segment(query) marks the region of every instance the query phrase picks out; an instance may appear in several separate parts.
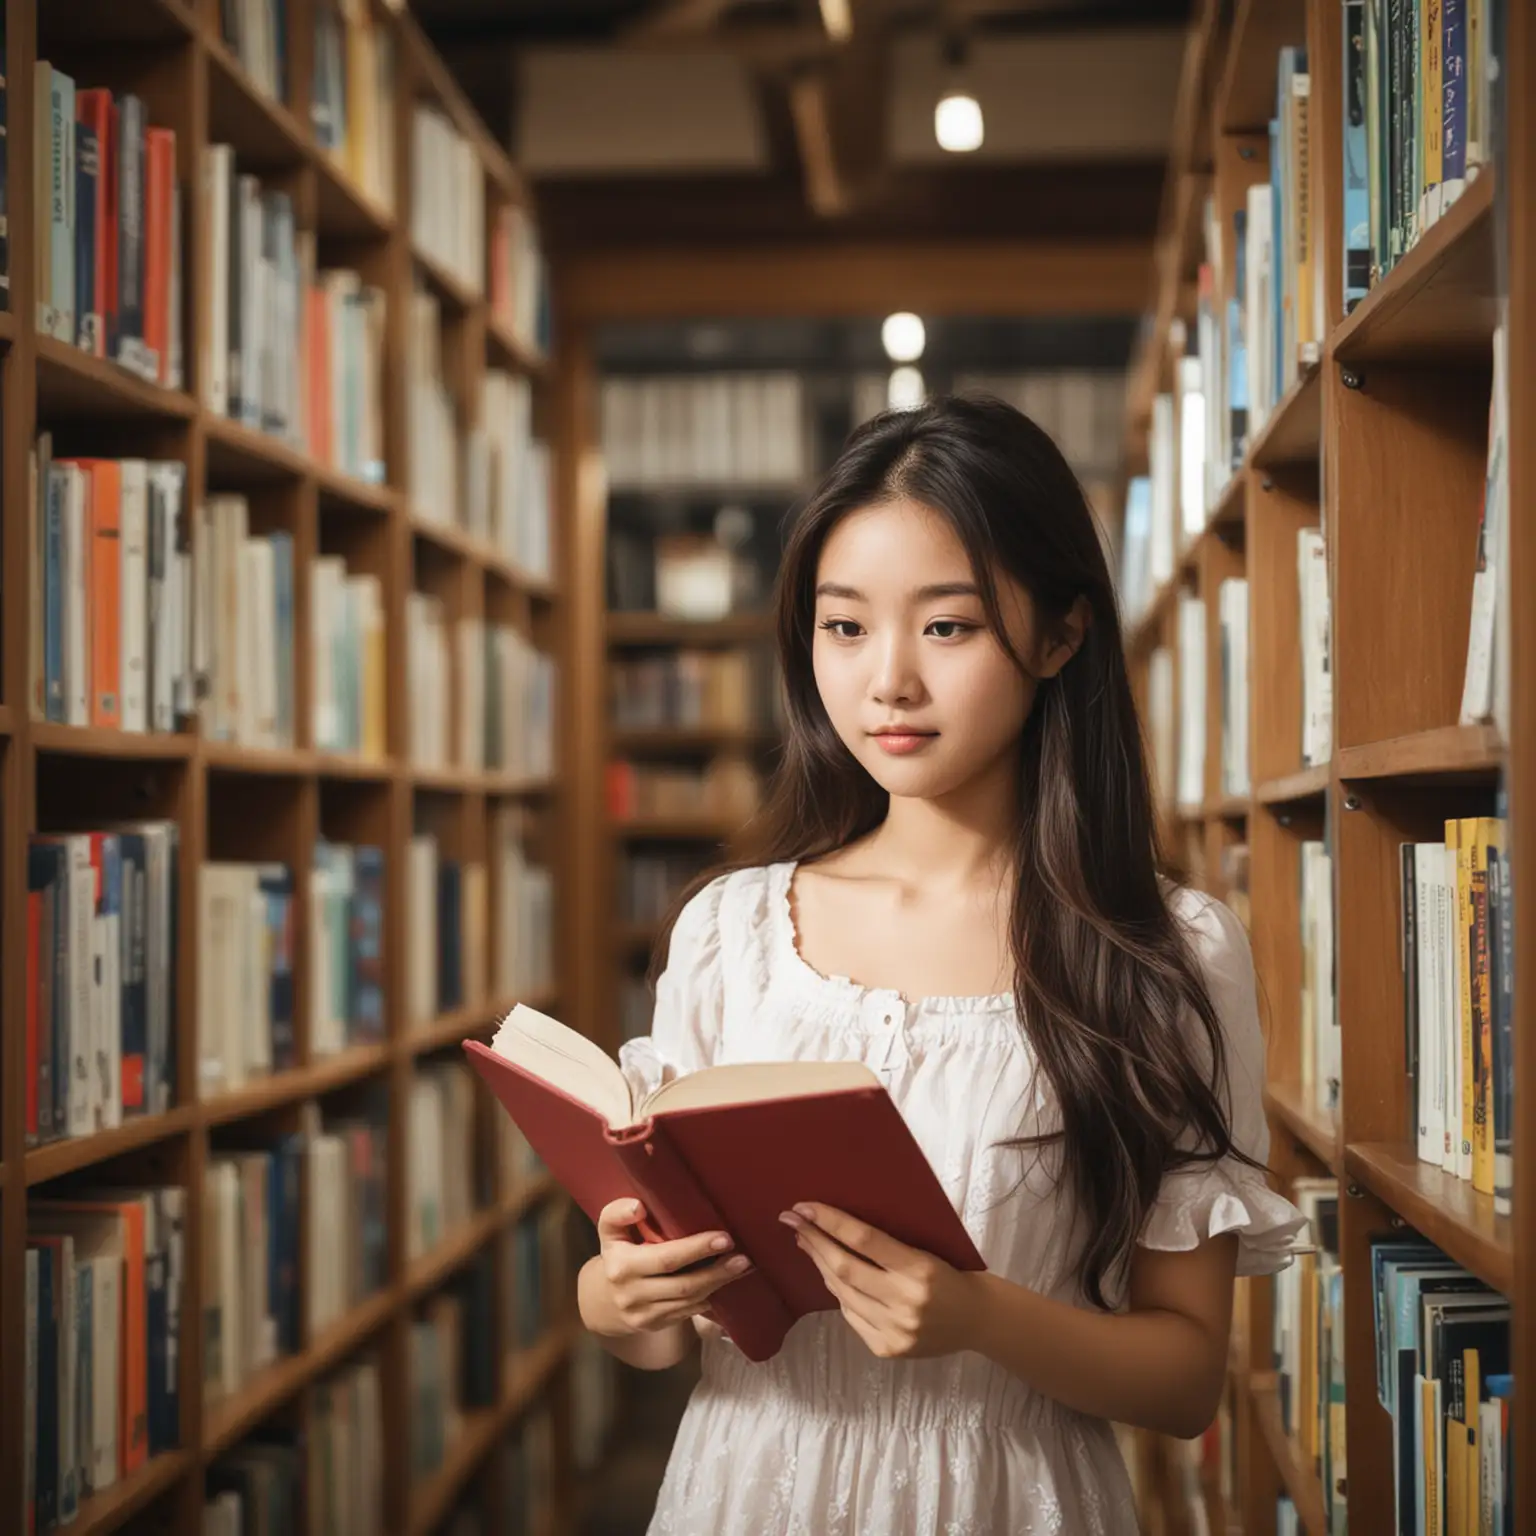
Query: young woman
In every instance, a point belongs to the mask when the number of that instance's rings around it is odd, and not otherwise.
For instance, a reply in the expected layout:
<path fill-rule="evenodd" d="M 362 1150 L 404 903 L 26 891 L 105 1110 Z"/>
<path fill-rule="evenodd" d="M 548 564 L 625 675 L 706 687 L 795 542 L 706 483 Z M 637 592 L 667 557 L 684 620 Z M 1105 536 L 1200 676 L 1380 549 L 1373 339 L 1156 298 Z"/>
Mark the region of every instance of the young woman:
<path fill-rule="evenodd" d="M 801 1320 L 773 1361 L 750 1364 L 706 1317 L 711 1295 L 749 1265 L 721 1232 L 653 1246 L 635 1241 L 636 1207 L 618 1202 L 601 1213 L 601 1252 L 579 1276 L 582 1318 L 617 1357 L 644 1368 L 668 1367 L 702 1334 L 704 1367 L 674 1447 L 651 1530 L 714 1536 L 904 1536 L 1135 1532 L 1136 1516 L 1109 1420 L 1192 1437 L 1213 1418 L 1224 1379 L 1234 1276 L 1281 1268 L 1303 1218 L 1264 1183 L 1263 1051 L 1249 943 L 1227 907 L 1161 878 L 1151 795 L 1107 565 L 1081 487 L 1047 435 L 998 402 L 951 399 L 880 417 L 857 432 L 793 526 L 779 578 L 777 637 L 787 694 L 788 738 L 764 818 L 764 862 L 707 878 L 686 894 L 665 951 L 651 1036 L 625 1045 L 622 1064 L 640 1086 L 721 1061 L 858 1058 L 876 1068 L 971 1232 L 988 1270 L 964 1274 L 836 1210 L 808 1203 L 784 1214 L 839 1306 Z"/>

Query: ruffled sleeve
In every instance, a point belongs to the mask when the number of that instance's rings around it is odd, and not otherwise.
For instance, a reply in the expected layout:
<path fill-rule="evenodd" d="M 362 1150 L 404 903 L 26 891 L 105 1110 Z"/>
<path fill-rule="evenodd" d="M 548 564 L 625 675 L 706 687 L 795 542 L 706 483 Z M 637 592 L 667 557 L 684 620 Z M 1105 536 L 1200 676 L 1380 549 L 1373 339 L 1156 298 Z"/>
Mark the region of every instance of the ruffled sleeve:
<path fill-rule="evenodd" d="M 619 1050 L 619 1063 L 637 1099 L 667 1081 L 709 1065 L 714 1059 L 720 1030 L 723 1004 L 723 969 L 719 908 L 727 877 L 721 876 L 696 892 L 679 912 L 670 935 L 666 965 L 657 980 L 651 1034 L 625 1041 Z"/>
<path fill-rule="evenodd" d="M 1306 1220 L 1291 1202 L 1273 1191 L 1263 1173 L 1231 1156 L 1216 1163 L 1197 1163 L 1167 1175 L 1142 1230 L 1140 1245 L 1163 1251 L 1191 1250 L 1208 1238 L 1234 1231 L 1239 1237 L 1238 1275 L 1267 1275 L 1286 1267 Z M 1254 968 L 1247 934 L 1234 914 L 1221 901 L 1182 891 L 1175 899 L 1176 915 L 1182 916 L 1224 1035 L 1228 1109 L 1234 1145 L 1262 1165 L 1268 1157 L 1269 1134 L 1263 1106 L 1265 1047 L 1258 1016 Z"/>

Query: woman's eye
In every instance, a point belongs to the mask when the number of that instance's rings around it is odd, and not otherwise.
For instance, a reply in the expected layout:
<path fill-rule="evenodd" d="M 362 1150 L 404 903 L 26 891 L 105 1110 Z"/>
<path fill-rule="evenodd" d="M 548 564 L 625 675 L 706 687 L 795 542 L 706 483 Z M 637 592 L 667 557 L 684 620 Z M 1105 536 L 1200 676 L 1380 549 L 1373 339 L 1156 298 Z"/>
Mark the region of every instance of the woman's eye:
<path fill-rule="evenodd" d="M 930 622 L 929 629 L 936 638 L 943 640 L 957 638 L 971 630 L 973 626 L 965 622 L 953 620 L 938 620 Z"/>
<path fill-rule="evenodd" d="M 819 627 L 838 638 L 845 639 L 855 638 L 858 627 L 855 621 L 831 619 L 822 621 Z"/>

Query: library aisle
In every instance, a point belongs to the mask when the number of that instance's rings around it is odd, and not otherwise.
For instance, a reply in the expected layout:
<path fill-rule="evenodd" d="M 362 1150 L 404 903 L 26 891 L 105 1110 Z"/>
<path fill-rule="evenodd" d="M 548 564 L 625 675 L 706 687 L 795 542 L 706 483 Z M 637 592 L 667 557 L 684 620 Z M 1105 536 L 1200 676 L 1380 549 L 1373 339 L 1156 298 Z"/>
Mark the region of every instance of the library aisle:
<path fill-rule="evenodd" d="M 704 0 L 2 0 L 0 90 L 0 1363 L 0 1532 L 208 1536 L 640 1536 L 699 1362 L 652 1374 L 621 1367 L 578 1325 L 574 1278 L 596 1235 L 464 1059 L 521 1002 L 561 1019 L 610 1053 L 651 1027 L 650 961 L 678 890 L 720 859 L 748 857 L 784 725 L 768 605 L 788 515 L 863 420 L 947 391 L 999 394 L 1051 432 L 1087 491 L 1112 561 L 1170 873 L 1227 901 L 1250 932 L 1267 1043 L 1271 1181 L 1310 1216 L 1310 1247 L 1274 1279 L 1240 1280 L 1221 1410 L 1197 1440 L 1115 1429 L 1152 1536 L 1511 1536 L 1536 1529 L 1536 1177 L 1532 1173 L 1534 904 L 1517 897 L 1536 851 L 1536 543 L 1536 10 L 1519 0 L 945 0 Z"/>

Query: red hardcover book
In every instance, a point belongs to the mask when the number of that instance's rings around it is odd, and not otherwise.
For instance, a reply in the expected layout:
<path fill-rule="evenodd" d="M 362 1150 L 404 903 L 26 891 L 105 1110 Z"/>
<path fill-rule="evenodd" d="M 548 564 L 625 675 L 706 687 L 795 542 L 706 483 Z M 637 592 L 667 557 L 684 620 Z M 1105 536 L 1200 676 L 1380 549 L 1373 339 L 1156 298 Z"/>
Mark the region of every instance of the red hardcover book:
<path fill-rule="evenodd" d="M 963 1270 L 986 1266 L 898 1109 L 874 1073 L 860 1062 L 769 1062 L 716 1066 L 673 1080 L 636 1103 L 622 1072 L 599 1047 L 555 1020 L 519 1004 L 504 1021 L 492 1046 L 465 1041 L 470 1060 L 548 1168 L 592 1220 L 614 1199 L 639 1198 L 649 1216 L 641 1235 L 648 1241 L 671 1240 L 709 1230 L 724 1230 L 753 1262 L 754 1271 L 714 1293 L 711 1313 L 747 1357 L 760 1362 L 777 1354 L 790 1327 L 806 1314 L 837 1307 L 810 1258 L 801 1252 L 778 1215 L 803 1200 L 827 1203 Z"/>

